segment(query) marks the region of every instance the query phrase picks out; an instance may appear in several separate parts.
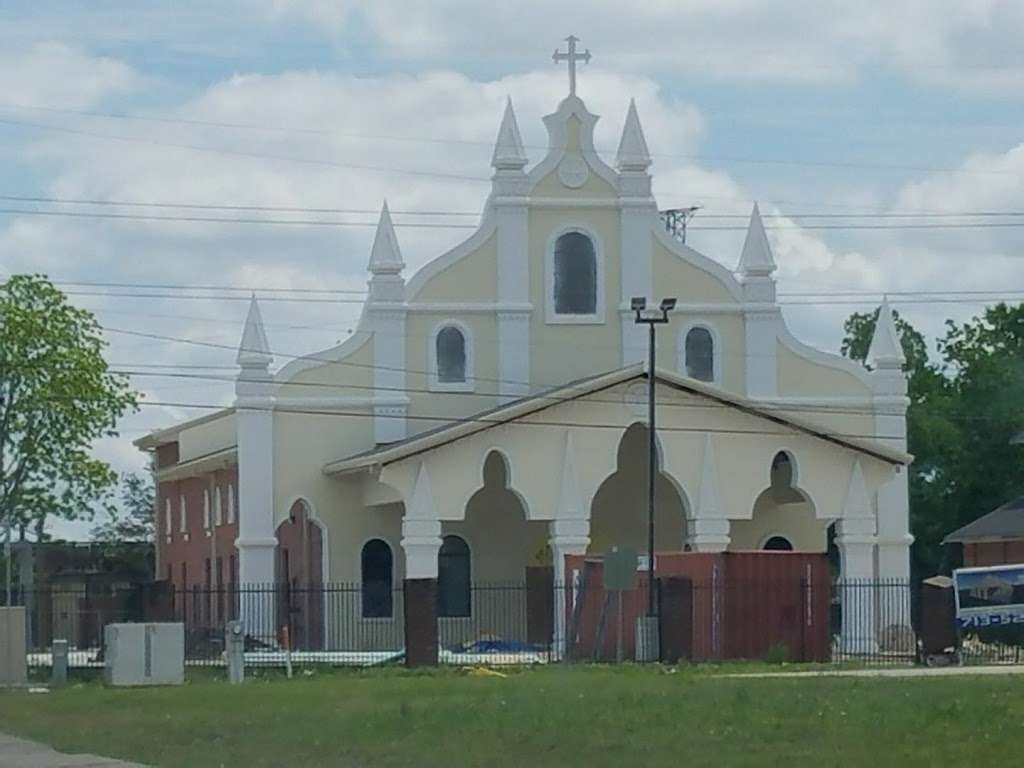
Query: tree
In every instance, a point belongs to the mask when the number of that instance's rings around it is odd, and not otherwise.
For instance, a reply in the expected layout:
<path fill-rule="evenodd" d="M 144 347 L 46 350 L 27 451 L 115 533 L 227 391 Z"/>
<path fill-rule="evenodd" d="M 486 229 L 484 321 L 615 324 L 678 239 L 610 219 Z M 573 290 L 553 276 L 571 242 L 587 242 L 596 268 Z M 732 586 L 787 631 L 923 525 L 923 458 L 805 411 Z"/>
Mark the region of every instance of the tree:
<path fill-rule="evenodd" d="M 91 536 L 95 541 L 110 545 L 125 543 L 153 543 L 155 528 L 154 513 L 155 489 L 152 476 L 131 473 L 122 476 L 120 488 L 121 508 L 110 511 L 108 520 L 92 529 Z"/>
<path fill-rule="evenodd" d="M 124 376 L 110 372 L 103 356 L 104 345 L 99 324 L 90 312 L 73 306 L 43 275 L 16 275 L 0 285 L 0 495 L 0 525 L 9 521 L 23 533 L 30 527 L 40 536 L 49 517 L 75 519 L 91 515 L 96 502 L 109 502 L 108 494 L 117 477 L 108 464 L 89 455 L 94 440 L 118 434 L 114 428 L 119 417 L 137 407 L 137 397 Z"/>

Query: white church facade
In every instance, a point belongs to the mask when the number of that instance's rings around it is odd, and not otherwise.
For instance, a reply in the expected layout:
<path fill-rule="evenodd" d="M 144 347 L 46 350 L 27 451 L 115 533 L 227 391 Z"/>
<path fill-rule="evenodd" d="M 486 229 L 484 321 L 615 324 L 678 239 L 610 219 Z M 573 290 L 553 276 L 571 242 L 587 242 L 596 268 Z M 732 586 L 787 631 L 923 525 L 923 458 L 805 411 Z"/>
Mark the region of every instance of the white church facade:
<path fill-rule="evenodd" d="M 157 456 L 158 572 L 183 587 L 200 580 L 272 583 L 295 566 L 281 563 L 282 526 L 306 524 L 316 535 L 302 535 L 305 579 L 326 583 L 434 579 L 451 563 L 474 582 L 517 582 L 531 565 L 551 565 L 556 583 L 566 580 L 566 555 L 603 554 L 613 543 L 646 550 L 646 377 L 656 376 L 658 467 L 656 551 L 710 553 L 781 549 L 825 553 L 831 525 L 843 579 L 910 578 L 904 361 L 889 307 L 883 304 L 869 358 L 872 369 L 803 344 L 790 334 L 776 299 L 773 255 L 756 205 L 734 271 L 692 249 L 667 233 L 651 191 L 650 156 L 636 107 L 630 102 L 613 168 L 593 149 L 596 120 L 573 90 L 544 121 L 550 138 L 547 152 L 530 164 L 510 101 L 501 120 L 492 159 L 493 181 L 478 228 L 469 238 L 407 278 L 399 241 L 385 203 L 369 257 L 369 292 L 358 327 L 342 345 L 277 366 L 254 297 L 240 345 L 235 403 L 222 411 L 152 433 L 136 443 Z M 678 300 L 657 336 L 658 370 L 647 371 L 647 330 L 635 323 L 632 297 Z M 204 536 L 186 522 L 193 504 L 202 508 Z M 857 632 L 872 636 L 880 629 L 863 617 Z"/>

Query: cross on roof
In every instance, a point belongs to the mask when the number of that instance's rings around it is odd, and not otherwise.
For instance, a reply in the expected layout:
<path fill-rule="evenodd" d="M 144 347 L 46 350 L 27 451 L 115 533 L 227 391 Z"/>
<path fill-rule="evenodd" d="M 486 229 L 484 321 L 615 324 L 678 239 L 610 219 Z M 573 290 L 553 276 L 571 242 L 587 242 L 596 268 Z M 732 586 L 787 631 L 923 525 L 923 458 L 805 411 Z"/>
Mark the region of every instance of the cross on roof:
<path fill-rule="evenodd" d="M 576 43 L 580 40 L 571 34 L 566 40 L 568 45 L 568 52 L 561 52 L 556 49 L 552 57 L 553 62 L 557 64 L 563 61 L 568 62 L 570 93 L 571 97 L 576 95 L 576 61 L 582 61 L 585 63 L 589 62 L 591 54 L 588 48 L 582 53 L 576 53 Z"/>

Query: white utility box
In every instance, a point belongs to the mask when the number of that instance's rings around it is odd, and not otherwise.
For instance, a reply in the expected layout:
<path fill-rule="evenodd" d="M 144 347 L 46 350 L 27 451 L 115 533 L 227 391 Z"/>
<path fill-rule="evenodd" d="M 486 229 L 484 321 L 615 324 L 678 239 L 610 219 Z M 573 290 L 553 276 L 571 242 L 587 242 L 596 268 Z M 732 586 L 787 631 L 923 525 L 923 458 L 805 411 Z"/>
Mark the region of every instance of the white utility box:
<path fill-rule="evenodd" d="M 109 686 L 181 685 L 184 681 L 184 625 L 180 623 L 122 623 L 107 625 L 105 629 L 105 681 Z"/>

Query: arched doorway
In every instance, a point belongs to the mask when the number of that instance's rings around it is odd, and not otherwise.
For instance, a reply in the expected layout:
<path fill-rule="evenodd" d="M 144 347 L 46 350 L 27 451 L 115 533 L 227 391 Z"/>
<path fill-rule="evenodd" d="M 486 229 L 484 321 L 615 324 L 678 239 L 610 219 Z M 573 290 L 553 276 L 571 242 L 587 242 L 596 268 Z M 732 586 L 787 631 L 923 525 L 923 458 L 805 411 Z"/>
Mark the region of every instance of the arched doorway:
<path fill-rule="evenodd" d="M 276 532 L 276 580 L 278 587 L 278 628 L 288 626 L 290 643 L 294 649 L 319 650 L 323 645 L 323 532 L 313 517 L 308 503 L 300 499 L 293 503 L 288 518 L 279 525 Z"/>
<path fill-rule="evenodd" d="M 612 545 L 629 547 L 641 554 L 646 553 L 648 544 L 648 430 L 645 424 L 635 423 L 626 430 L 618 447 L 616 471 L 605 480 L 598 489 L 591 506 L 589 554 L 605 554 Z M 655 550 L 665 552 L 682 552 L 686 532 L 686 504 L 671 479 L 659 469 L 655 486 Z M 660 467 L 660 452 L 657 458 Z"/>

